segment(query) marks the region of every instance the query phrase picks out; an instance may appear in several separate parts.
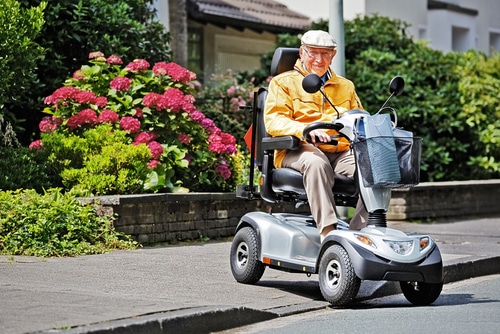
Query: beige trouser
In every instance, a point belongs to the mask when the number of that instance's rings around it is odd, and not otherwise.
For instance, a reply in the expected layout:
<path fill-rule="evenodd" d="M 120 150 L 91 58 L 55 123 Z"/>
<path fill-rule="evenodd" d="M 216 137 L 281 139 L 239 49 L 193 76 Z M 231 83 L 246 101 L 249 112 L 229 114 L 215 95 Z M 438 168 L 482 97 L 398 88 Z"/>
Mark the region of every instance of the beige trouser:
<path fill-rule="evenodd" d="M 338 153 L 324 153 L 312 144 L 302 144 L 298 150 L 287 151 L 281 166 L 295 169 L 303 174 L 303 180 L 312 216 L 315 220 L 320 233 L 327 226 L 337 224 L 334 196 L 332 190 L 334 183 L 334 172 L 352 178 L 354 177 L 355 167 L 355 162 L 354 153 L 350 150 Z M 354 229 L 358 230 L 366 226 L 368 218 L 368 214 L 360 197 L 357 203 L 354 215 L 350 222 L 350 229 Z"/>

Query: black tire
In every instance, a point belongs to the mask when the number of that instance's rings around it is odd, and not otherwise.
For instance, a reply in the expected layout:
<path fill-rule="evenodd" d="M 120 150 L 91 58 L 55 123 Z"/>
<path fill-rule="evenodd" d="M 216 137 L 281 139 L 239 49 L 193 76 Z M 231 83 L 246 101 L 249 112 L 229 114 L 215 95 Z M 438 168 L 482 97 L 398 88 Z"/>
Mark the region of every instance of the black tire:
<path fill-rule="evenodd" d="M 333 305 L 346 305 L 352 302 L 359 290 L 361 281 L 356 275 L 349 256 L 346 250 L 341 245 L 331 245 L 323 254 L 320 261 L 318 276 L 321 293 L 326 301 Z"/>
<path fill-rule="evenodd" d="M 237 282 L 248 284 L 254 284 L 260 280 L 265 270 L 265 266 L 259 259 L 259 242 L 256 231 L 250 227 L 244 227 L 237 232 L 234 238 L 231 246 L 230 261 L 232 273 Z"/>
<path fill-rule="evenodd" d="M 439 296 L 442 290 L 443 282 L 439 283 L 412 282 L 411 282 L 400 282 L 400 286 L 404 296 L 410 302 L 415 305 L 422 306 L 428 305 L 434 302 Z"/>

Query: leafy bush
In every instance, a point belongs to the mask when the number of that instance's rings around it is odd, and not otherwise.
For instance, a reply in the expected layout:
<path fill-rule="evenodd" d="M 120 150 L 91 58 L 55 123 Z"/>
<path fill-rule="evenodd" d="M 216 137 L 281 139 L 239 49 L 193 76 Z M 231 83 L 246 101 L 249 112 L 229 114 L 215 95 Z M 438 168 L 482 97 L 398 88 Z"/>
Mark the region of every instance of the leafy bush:
<path fill-rule="evenodd" d="M 66 134 L 55 132 L 43 136 L 43 152 L 50 153 L 47 159 L 48 165 L 52 167 L 53 174 L 60 175 L 63 184 L 66 189 L 72 189 L 73 194 L 79 196 L 86 196 L 106 194 L 130 194 L 143 192 L 144 182 L 149 172 L 147 164 L 151 158 L 151 154 L 146 145 L 127 145 L 127 132 L 113 128 L 111 124 L 101 124 L 84 132 L 79 136 L 73 133 Z"/>
<path fill-rule="evenodd" d="M 193 73 L 174 63 L 157 62 L 151 69 L 148 61 L 139 58 L 122 67 L 123 60 L 113 54 L 107 58 L 100 52 L 92 52 L 89 56 L 91 65 L 83 65 L 66 84 L 44 100 L 49 106 L 44 111 L 52 116 L 43 118 L 39 125 L 43 139 L 31 143 L 30 148 L 44 150 L 67 186 L 101 195 L 120 192 L 124 190 L 138 192 L 147 190 L 152 191 L 224 191 L 234 189 L 238 172 L 234 173 L 230 168 L 241 168 L 231 162 L 237 154 L 236 142 L 233 136 L 220 130 L 212 120 L 196 109 L 190 85 L 195 78 Z M 144 155 L 138 151 L 126 150 L 124 145 L 143 146 L 149 149 L 149 162 L 144 162 Z M 148 180 L 144 179 L 145 189 L 139 189 L 136 178 L 141 176 L 146 165 L 151 169 Z M 127 177 L 133 177 L 130 186 L 122 187 Z M 85 175 L 94 175 L 88 180 L 77 180 Z M 120 170 L 124 167 L 134 171 L 130 174 Z M 100 124 L 107 124 L 106 128 L 93 129 Z M 113 177 L 103 177 L 102 173 L 107 174 Z M 127 159 L 130 165 L 124 165 Z M 85 142 L 78 138 L 86 138 Z"/>
<path fill-rule="evenodd" d="M 443 53 L 432 49 L 420 42 L 415 42 L 405 33 L 409 25 L 400 20 L 374 15 L 345 21 L 346 76 L 356 84 L 356 88 L 365 108 L 372 113 L 376 112 L 387 97 L 387 84 L 394 75 L 402 75 L 406 81 L 405 92 L 390 103 L 398 110 L 399 125 L 414 132 L 416 136 L 423 137 L 421 181 L 440 181 L 495 178 L 500 177 L 499 164 L 500 154 L 498 124 L 498 96 L 500 65 L 498 55 L 487 57 L 479 52 L 457 53 Z M 320 22 L 314 28 L 328 30 L 327 22 Z"/>
<path fill-rule="evenodd" d="M 98 215 L 95 207 L 88 205 L 83 205 L 75 199 L 71 193 L 62 194 L 59 189 L 52 189 L 41 195 L 32 190 L 24 190 L 0 192 L 0 254 L 38 256 L 70 256 L 103 253 L 112 249 L 132 249 L 137 247 L 137 243 L 117 233 L 112 226 L 113 217 L 109 215 Z"/>
<path fill-rule="evenodd" d="M 0 190 L 15 190 L 20 188 L 27 189 L 35 189 L 38 193 L 51 187 L 58 181 L 52 173 L 46 161 L 46 156 L 40 152 L 30 150 L 24 147 L 0 147 Z"/>
<path fill-rule="evenodd" d="M 19 120 L 16 114 L 4 108 L 5 104 L 22 99 L 30 94 L 30 88 L 35 87 L 36 83 L 36 75 L 34 70 L 38 61 L 41 57 L 44 49 L 34 42 L 40 31 L 44 22 L 43 15 L 43 11 L 46 6 L 47 2 L 40 2 L 37 7 L 26 9 L 21 8 L 20 3 L 15 0 L 2 0 L 0 3 L 0 120 L 2 118 L 16 126 Z"/>
<path fill-rule="evenodd" d="M 27 92 L 23 98 L 12 102 L 5 107 L 20 119 L 27 119 L 23 125 L 27 130 L 23 133 L 18 133 L 21 141 L 25 145 L 38 136 L 37 126 L 43 115 L 39 112 L 43 107 L 43 98 L 63 84 L 66 79 L 87 60 L 87 55 L 94 50 L 100 50 L 106 54 L 117 54 L 127 63 L 137 58 L 147 58 L 152 62 L 169 61 L 171 56 L 168 44 L 170 40 L 170 35 L 159 21 L 151 4 L 154 0 L 122 0 L 118 1 L 98 0 L 50 0 L 47 4 L 44 14 L 45 23 L 40 34 L 35 40 L 39 45 L 47 50 L 44 58 L 38 61 L 36 65 L 24 66 L 19 62 L 20 68 L 24 71 L 35 69 L 38 78 Z M 26 8 L 39 5 L 42 0 L 17 0 Z M 19 54 L 24 57 L 31 56 L 34 52 L 25 52 L 21 49 Z"/>

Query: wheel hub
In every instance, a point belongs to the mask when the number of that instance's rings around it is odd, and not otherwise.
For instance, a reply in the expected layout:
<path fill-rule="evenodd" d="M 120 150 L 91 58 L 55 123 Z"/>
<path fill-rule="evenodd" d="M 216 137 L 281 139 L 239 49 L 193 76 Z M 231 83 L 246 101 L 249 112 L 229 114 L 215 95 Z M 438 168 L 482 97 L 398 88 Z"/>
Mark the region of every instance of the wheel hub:
<path fill-rule="evenodd" d="M 340 283 L 341 279 L 341 268 L 340 264 L 337 260 L 333 260 L 328 263 L 328 264 L 326 268 L 326 275 L 327 279 L 326 283 L 329 287 L 330 288 L 334 290 L 339 288 Z"/>
<path fill-rule="evenodd" d="M 236 252 L 236 259 L 237 265 L 240 269 L 244 269 L 247 266 L 248 262 L 249 255 L 248 246 L 245 242 L 241 242 L 238 246 Z"/>

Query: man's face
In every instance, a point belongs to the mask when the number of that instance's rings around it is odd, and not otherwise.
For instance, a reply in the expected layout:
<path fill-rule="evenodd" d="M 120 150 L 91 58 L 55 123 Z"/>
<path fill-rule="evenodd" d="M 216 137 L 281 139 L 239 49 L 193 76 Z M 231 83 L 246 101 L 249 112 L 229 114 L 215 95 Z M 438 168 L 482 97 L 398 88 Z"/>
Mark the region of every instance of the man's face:
<path fill-rule="evenodd" d="M 306 68 L 310 73 L 314 73 L 321 77 L 326 73 L 330 65 L 332 60 L 336 53 L 336 50 L 325 48 L 317 48 L 304 45 L 300 47 L 300 57 L 303 63 Z"/>

